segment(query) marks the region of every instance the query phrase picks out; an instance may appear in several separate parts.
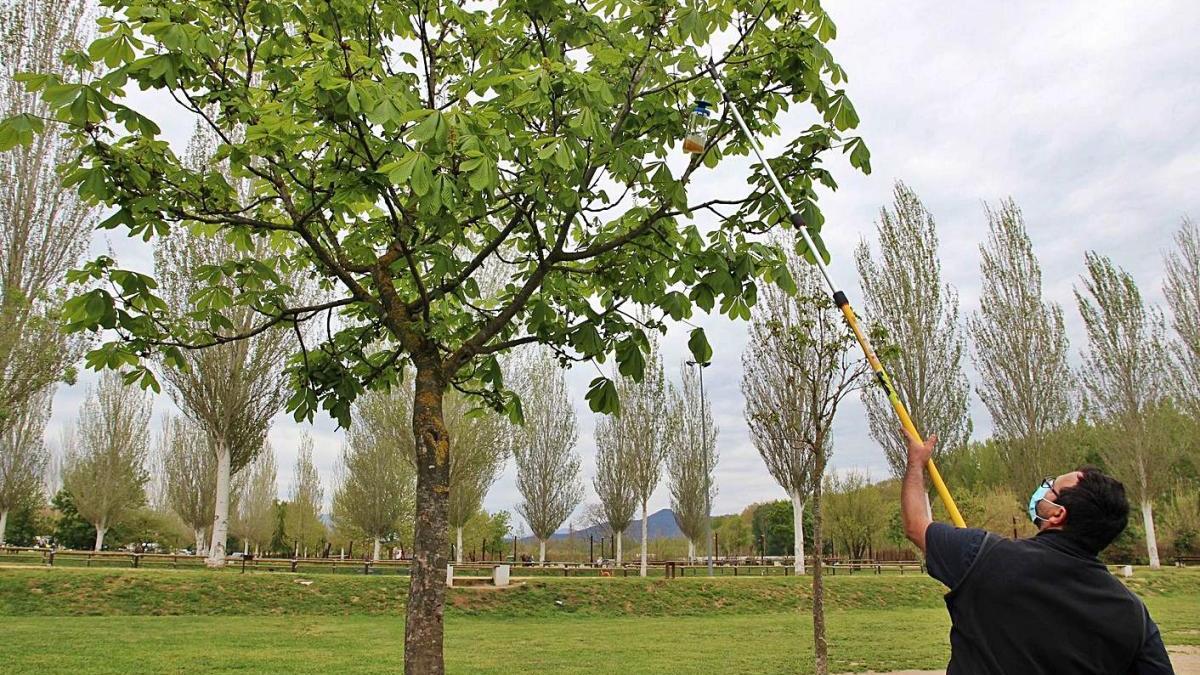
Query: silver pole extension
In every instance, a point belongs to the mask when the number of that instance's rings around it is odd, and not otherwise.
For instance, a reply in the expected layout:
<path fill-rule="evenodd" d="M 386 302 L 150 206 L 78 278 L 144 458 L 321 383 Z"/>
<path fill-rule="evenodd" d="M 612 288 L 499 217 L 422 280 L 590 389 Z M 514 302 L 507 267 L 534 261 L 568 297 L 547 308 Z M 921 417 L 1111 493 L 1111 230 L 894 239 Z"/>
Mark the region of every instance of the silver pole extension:
<path fill-rule="evenodd" d="M 764 168 L 779 198 L 788 210 L 789 217 L 813 254 L 817 266 L 828 287 L 831 294 L 838 292 L 838 287 L 834 284 L 817 248 L 808 232 L 807 227 L 800 218 L 795 206 L 782 186 L 777 176 L 760 150 L 760 145 L 756 138 L 750 131 L 737 107 L 733 103 L 721 79 L 714 62 L 710 60 L 708 68 L 711 76 L 723 100 L 747 139 L 753 152 Z"/>

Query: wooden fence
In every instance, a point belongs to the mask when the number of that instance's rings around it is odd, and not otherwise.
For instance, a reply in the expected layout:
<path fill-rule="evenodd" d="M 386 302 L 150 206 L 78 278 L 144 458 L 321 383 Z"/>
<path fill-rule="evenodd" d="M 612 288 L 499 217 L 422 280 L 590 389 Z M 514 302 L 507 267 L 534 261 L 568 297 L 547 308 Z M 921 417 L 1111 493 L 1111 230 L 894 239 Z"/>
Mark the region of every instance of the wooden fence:
<path fill-rule="evenodd" d="M 205 556 L 153 553 L 75 551 L 77 550 L 0 546 L 0 564 L 56 567 L 178 569 L 204 569 Z M 239 571 L 303 573 L 409 575 L 411 564 L 410 560 L 390 560 L 370 561 L 335 558 L 276 558 L 233 555 L 227 559 L 228 567 Z M 506 561 L 482 561 L 454 565 L 456 576 L 490 576 L 494 565 L 510 564 L 513 577 L 637 577 L 640 571 L 637 563 L 599 565 L 583 563 L 513 563 Z M 825 560 L 825 570 L 831 575 L 863 573 L 870 574 L 924 572 L 921 561 L 885 561 L 831 559 Z M 794 576 L 794 566 L 777 561 L 772 563 L 718 561 L 714 566 L 714 576 L 732 577 Z M 701 577 L 707 575 L 707 565 L 702 562 L 654 561 L 649 563 L 649 575 L 657 577 Z"/>

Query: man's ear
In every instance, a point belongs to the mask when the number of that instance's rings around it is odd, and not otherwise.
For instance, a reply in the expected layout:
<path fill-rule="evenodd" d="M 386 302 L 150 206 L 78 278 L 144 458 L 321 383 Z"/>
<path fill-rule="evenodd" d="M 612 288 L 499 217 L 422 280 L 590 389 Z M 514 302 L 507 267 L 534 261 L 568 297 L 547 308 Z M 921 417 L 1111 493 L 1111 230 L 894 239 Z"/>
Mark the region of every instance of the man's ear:
<path fill-rule="evenodd" d="M 1051 508 L 1056 510 L 1049 516 L 1044 519 L 1047 528 L 1062 528 L 1067 521 L 1068 517 L 1067 509 L 1056 503 L 1051 503 Z"/>

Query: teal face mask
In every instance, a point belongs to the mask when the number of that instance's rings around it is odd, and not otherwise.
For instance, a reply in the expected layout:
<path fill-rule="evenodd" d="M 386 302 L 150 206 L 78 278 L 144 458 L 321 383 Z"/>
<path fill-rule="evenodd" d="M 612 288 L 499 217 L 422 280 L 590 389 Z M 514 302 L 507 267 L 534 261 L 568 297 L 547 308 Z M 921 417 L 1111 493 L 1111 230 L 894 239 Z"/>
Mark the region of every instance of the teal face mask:
<path fill-rule="evenodd" d="M 1043 479 L 1040 485 L 1032 494 L 1028 504 L 1028 513 L 1032 522 L 1036 523 L 1040 517 L 1037 513 L 1037 506 L 1039 502 L 1044 500 L 1046 495 L 1053 491 L 1057 497 L 1057 492 L 1053 490 L 1053 478 L 1048 477 Z M 1055 502 L 1048 502 L 1053 504 Z"/>

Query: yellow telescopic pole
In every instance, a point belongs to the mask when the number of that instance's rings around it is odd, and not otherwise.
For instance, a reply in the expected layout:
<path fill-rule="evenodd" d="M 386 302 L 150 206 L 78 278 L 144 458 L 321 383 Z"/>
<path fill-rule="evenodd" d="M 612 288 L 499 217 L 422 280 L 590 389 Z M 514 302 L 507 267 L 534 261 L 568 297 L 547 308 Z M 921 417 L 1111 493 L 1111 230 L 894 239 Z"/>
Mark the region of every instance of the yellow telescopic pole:
<path fill-rule="evenodd" d="M 895 389 L 887 372 L 878 358 L 867 336 L 860 326 L 856 316 L 845 294 L 836 287 L 808 231 L 805 223 L 783 188 L 773 170 L 761 153 L 757 142 L 724 87 L 714 63 L 710 61 L 709 71 L 725 103 L 748 140 L 753 151 L 768 175 L 778 196 L 788 210 L 789 218 L 813 253 L 816 264 L 837 305 L 855 336 L 879 383 L 883 388 L 905 431 L 919 441 L 923 440 Z M 939 471 L 931 458 L 927 463 L 926 468 L 931 480 L 955 527 L 965 527 L 965 523 Z"/>

